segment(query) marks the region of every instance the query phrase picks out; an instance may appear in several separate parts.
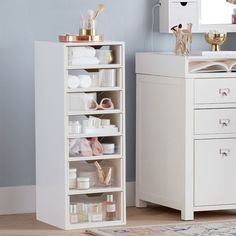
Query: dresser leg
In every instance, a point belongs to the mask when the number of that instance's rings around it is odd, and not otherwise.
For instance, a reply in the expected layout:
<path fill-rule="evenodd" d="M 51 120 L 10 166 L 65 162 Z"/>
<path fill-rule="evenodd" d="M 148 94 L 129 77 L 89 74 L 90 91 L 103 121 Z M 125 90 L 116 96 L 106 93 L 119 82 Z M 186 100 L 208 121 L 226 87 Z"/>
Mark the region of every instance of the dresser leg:
<path fill-rule="evenodd" d="M 191 210 L 182 210 L 181 213 L 181 218 L 182 220 L 189 221 L 194 220 L 194 212 Z"/>
<path fill-rule="evenodd" d="M 147 207 L 147 203 L 145 201 L 138 199 L 136 199 L 136 207 L 140 208 L 144 208 Z"/>

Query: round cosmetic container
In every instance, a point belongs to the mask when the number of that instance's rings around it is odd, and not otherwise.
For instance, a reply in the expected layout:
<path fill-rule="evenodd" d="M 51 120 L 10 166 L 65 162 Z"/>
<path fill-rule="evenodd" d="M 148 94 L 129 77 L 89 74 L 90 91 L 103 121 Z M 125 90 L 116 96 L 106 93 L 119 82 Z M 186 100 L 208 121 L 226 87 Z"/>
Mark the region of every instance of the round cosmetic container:
<path fill-rule="evenodd" d="M 114 154 L 115 152 L 115 144 L 113 143 L 102 143 L 103 148 L 104 152 L 104 154 Z"/>
<path fill-rule="evenodd" d="M 90 187 L 90 179 L 86 177 L 80 177 L 78 178 L 77 179 L 77 189 L 89 189 Z"/>

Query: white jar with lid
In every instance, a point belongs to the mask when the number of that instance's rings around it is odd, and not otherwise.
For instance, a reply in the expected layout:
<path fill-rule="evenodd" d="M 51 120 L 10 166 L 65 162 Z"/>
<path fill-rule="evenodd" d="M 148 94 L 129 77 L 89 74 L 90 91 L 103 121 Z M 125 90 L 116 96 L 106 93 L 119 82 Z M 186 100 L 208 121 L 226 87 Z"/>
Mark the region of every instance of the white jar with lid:
<path fill-rule="evenodd" d="M 69 170 L 69 188 L 71 189 L 75 189 L 77 185 L 76 181 L 77 177 L 77 169 L 75 168 L 73 168 Z"/>
<path fill-rule="evenodd" d="M 102 143 L 103 149 L 104 154 L 114 154 L 115 152 L 115 144 L 113 143 Z"/>
<path fill-rule="evenodd" d="M 80 122 L 78 121 L 69 121 L 69 133 L 72 134 L 77 134 L 81 133 L 81 127 L 82 129 Z"/>
<path fill-rule="evenodd" d="M 90 178 L 88 177 L 78 177 L 77 180 L 77 189 L 89 189 L 90 187 Z"/>
<path fill-rule="evenodd" d="M 98 178 L 97 175 L 97 171 L 95 168 L 94 170 L 80 171 L 79 173 L 79 177 L 85 177 L 89 178 L 90 186 L 91 187 L 95 187 L 93 186 L 97 185 Z"/>

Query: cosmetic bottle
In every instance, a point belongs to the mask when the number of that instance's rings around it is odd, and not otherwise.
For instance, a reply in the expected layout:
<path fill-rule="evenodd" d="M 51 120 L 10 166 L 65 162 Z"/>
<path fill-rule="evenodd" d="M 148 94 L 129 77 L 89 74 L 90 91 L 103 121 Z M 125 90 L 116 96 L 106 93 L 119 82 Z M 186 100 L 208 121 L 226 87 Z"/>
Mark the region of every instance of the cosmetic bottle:
<path fill-rule="evenodd" d="M 232 24 L 236 24 L 236 9 L 233 10 L 232 19 Z"/>
<path fill-rule="evenodd" d="M 103 211 L 102 205 L 103 207 L 102 203 L 92 203 L 94 204 L 90 204 L 89 209 L 90 207 L 89 213 L 89 217 L 88 215 L 89 222 L 101 222 L 103 219 L 103 213 L 102 209 Z"/>
<path fill-rule="evenodd" d="M 71 189 L 75 189 L 77 185 L 77 169 L 75 168 L 73 168 L 69 170 L 69 188 Z"/>
<path fill-rule="evenodd" d="M 80 223 L 89 221 L 88 220 L 88 204 L 84 203 L 77 203 L 77 207 L 78 221 Z"/>
<path fill-rule="evenodd" d="M 77 206 L 73 204 L 71 204 L 70 207 L 70 222 L 71 224 L 75 224 L 78 223 L 78 217 L 77 210 Z"/>
<path fill-rule="evenodd" d="M 113 195 L 111 194 L 112 195 L 107 195 L 107 201 L 105 202 L 105 206 L 106 216 L 105 214 L 106 221 L 114 221 L 116 218 L 116 204 L 113 199 Z"/>

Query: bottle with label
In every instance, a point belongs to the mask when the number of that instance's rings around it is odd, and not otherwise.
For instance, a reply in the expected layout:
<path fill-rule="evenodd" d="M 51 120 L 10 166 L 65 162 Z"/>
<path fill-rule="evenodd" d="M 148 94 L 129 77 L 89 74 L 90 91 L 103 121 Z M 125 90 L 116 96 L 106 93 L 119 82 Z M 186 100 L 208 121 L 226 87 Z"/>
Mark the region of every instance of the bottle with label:
<path fill-rule="evenodd" d="M 70 223 L 73 224 L 79 223 L 78 222 L 77 206 L 75 204 L 71 204 L 70 207 Z"/>
<path fill-rule="evenodd" d="M 69 169 L 69 188 L 71 189 L 75 189 L 77 185 L 77 170 L 76 168 L 73 168 Z"/>
<path fill-rule="evenodd" d="M 111 195 L 107 195 L 107 200 L 105 204 L 106 217 L 106 221 L 112 221 L 116 220 L 116 203 L 114 201 L 112 193 Z"/>
<path fill-rule="evenodd" d="M 236 9 L 233 10 L 232 19 L 232 24 L 236 24 Z"/>
<path fill-rule="evenodd" d="M 92 203 L 94 204 L 90 204 L 90 209 L 88 218 L 89 220 L 89 222 L 101 222 L 103 220 L 102 203 Z"/>

